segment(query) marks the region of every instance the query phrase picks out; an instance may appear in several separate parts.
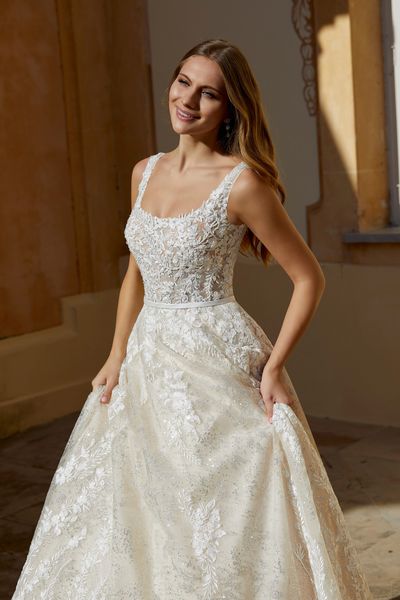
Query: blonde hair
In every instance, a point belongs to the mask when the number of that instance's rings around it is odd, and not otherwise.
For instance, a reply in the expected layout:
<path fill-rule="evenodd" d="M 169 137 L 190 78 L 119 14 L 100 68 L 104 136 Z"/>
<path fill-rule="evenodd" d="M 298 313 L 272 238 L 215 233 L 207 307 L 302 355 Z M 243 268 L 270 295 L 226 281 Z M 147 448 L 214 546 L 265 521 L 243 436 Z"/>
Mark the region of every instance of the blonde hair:
<path fill-rule="evenodd" d="M 275 151 L 270 134 L 262 104 L 260 90 L 248 62 L 238 47 L 223 39 L 210 39 L 194 46 L 182 57 L 173 73 L 166 91 L 167 97 L 171 87 L 184 63 L 189 57 L 197 55 L 206 57 L 216 62 L 219 66 L 222 72 L 228 98 L 228 107 L 230 119 L 230 136 L 226 136 L 223 121 L 218 134 L 218 138 L 224 153 L 238 156 L 260 175 L 272 188 L 278 192 L 282 205 L 285 201 L 286 195 L 285 189 L 281 181 L 275 161 Z M 267 266 L 272 259 L 270 252 L 251 230 L 247 229 L 240 246 L 242 254 L 250 253 Z"/>

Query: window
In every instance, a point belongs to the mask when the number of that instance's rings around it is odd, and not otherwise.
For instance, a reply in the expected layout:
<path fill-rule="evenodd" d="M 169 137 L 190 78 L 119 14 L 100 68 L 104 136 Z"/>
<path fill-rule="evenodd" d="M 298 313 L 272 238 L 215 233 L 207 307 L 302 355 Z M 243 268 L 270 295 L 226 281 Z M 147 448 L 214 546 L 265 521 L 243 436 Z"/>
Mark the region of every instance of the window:
<path fill-rule="evenodd" d="M 399 177 L 400 131 L 400 3 L 396 0 L 381 0 L 382 34 L 384 65 L 385 101 L 387 145 L 390 197 L 390 225 L 400 226 L 400 200 Z"/>

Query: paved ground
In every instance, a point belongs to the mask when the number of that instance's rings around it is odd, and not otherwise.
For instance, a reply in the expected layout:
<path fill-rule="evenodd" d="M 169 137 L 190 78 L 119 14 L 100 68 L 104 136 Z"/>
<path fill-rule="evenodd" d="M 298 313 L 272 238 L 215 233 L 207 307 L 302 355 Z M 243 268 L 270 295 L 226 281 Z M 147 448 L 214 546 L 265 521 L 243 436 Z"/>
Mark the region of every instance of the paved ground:
<path fill-rule="evenodd" d="M 370 426 L 309 417 L 309 421 L 333 487 L 341 505 L 376 600 L 400 600 L 400 428 Z M 44 426 L 40 426 L 0 441 L 0 479 L 2 483 L 0 492 L 0 600 L 10 599 L 25 558 L 50 482 L 77 417 L 78 412 Z"/>

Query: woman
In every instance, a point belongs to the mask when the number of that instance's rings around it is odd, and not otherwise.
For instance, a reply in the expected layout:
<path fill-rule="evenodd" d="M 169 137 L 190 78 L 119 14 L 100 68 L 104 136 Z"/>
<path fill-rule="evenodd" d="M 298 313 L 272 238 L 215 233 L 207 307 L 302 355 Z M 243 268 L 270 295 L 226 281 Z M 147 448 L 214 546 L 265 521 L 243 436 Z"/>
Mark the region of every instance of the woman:
<path fill-rule="evenodd" d="M 218 600 L 365 600 L 371 597 L 339 507 L 299 401 L 283 364 L 317 308 L 324 289 L 324 277 L 317 261 L 283 209 L 285 194 L 274 160 L 274 150 L 262 108 L 259 91 L 247 61 L 237 47 L 223 40 L 209 40 L 191 49 L 176 66 L 167 94 L 172 128 L 179 136 L 178 146 L 169 153 L 160 152 L 135 164 L 132 175 L 132 210 L 124 232 L 131 252 L 129 266 L 120 291 L 115 333 L 109 357 L 97 376 L 56 470 L 13 599 Z M 235 299 L 231 282 L 238 251 L 249 250 L 266 264 L 273 255 L 294 283 L 293 295 L 275 345 Z"/>

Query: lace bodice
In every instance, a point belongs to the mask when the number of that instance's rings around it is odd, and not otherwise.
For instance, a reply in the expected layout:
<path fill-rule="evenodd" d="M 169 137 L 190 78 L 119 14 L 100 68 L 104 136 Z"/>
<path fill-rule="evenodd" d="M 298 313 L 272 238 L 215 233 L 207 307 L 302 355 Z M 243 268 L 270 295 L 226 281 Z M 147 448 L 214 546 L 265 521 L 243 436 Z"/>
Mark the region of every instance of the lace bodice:
<path fill-rule="evenodd" d="M 141 207 L 142 198 L 155 163 L 165 153 L 159 152 L 148 159 L 140 184 L 137 197 L 124 231 L 128 247 L 135 257 L 142 275 L 146 298 L 153 301 L 175 303 L 216 300 L 233 294 L 233 272 L 241 241 L 247 228 L 246 224 L 235 225 L 227 220 L 227 204 L 230 190 L 236 178 L 244 168 L 250 168 L 243 161 L 237 164 L 224 178 L 199 207 L 175 217 L 157 217 Z"/>

